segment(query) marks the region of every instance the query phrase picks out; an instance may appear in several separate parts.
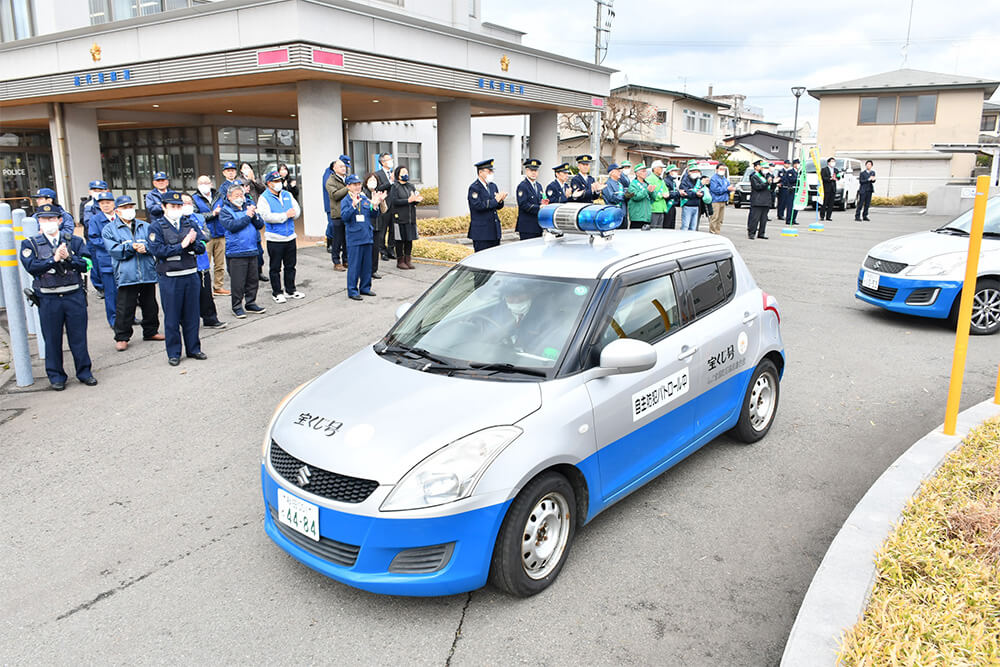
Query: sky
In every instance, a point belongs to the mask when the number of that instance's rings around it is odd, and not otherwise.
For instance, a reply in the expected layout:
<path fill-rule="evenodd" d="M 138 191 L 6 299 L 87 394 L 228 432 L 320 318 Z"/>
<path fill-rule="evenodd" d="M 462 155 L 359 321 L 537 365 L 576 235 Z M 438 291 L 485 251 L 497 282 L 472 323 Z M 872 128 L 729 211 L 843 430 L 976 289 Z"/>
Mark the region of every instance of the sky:
<path fill-rule="evenodd" d="M 766 119 L 791 127 L 795 104 L 791 86 L 816 87 L 903 68 L 903 53 L 911 0 L 839 0 L 835 3 L 793 2 L 778 3 L 719 0 L 677 2 L 662 0 L 614 0 L 609 47 L 603 65 L 620 71 L 612 75 L 612 87 L 627 83 L 706 95 L 711 84 L 715 95 L 741 93 L 748 96 L 746 104 L 764 108 Z M 1000 3 L 996 0 L 912 0 L 913 12 L 906 68 L 1000 80 L 1000 49 L 991 48 L 997 41 L 995 30 L 1000 24 Z M 593 63 L 595 0 L 564 0 L 555 3 L 536 0 L 483 0 L 483 20 L 525 31 L 524 44 Z M 799 123 L 809 120 L 815 130 L 819 102 L 807 94 L 800 99 Z"/>

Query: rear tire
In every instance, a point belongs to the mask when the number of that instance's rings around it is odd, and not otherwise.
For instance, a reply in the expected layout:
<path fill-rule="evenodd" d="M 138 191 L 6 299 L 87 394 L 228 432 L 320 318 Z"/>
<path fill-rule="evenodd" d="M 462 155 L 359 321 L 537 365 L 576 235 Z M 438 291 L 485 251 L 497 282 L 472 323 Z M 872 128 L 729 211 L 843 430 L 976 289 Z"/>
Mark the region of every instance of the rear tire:
<path fill-rule="evenodd" d="M 489 578 L 493 585 L 506 593 L 519 597 L 529 597 L 542 591 L 555 581 L 567 559 L 575 533 L 576 523 L 576 501 L 573 487 L 566 478 L 556 472 L 546 472 L 529 482 L 514 499 L 501 526 L 494 549 Z"/>
<path fill-rule="evenodd" d="M 748 444 L 759 441 L 768 433 L 776 415 L 780 393 L 780 383 L 778 371 L 773 362 L 764 358 L 758 365 L 753 374 L 743 400 L 738 421 L 732 432 L 740 440 Z"/>
<path fill-rule="evenodd" d="M 991 335 L 1000 331 L 1000 281 L 990 278 L 982 278 L 977 281 L 973 301 L 972 318 L 970 324 L 970 335 Z M 949 321 L 953 327 L 957 326 L 959 306 L 961 298 L 961 292 L 956 297 L 950 313 Z"/>

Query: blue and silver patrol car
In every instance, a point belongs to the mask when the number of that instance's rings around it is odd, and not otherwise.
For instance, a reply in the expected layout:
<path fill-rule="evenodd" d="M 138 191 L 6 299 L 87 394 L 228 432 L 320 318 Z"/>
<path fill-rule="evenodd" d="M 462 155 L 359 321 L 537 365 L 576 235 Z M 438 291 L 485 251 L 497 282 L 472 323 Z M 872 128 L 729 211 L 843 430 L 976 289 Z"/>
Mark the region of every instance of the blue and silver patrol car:
<path fill-rule="evenodd" d="M 953 327 L 957 322 L 957 314 L 967 263 L 972 215 L 971 209 L 938 229 L 901 236 L 878 244 L 870 250 L 859 271 L 855 296 L 860 300 L 895 312 L 937 319 L 949 319 Z M 988 201 L 969 333 L 976 335 L 1000 333 L 1000 196 Z"/>
<path fill-rule="evenodd" d="M 542 208 L 543 238 L 506 245 L 470 256 L 445 274 L 412 305 L 400 306 L 397 322 L 382 339 L 293 391 L 279 405 L 264 436 L 261 469 L 267 535 L 298 561 L 334 579 L 365 590 L 402 595 L 446 595 L 477 589 L 489 582 L 516 596 L 530 596 L 551 585 L 565 564 L 576 531 L 601 512 L 727 431 L 748 444 L 764 437 L 774 422 L 785 361 L 776 300 L 761 290 L 731 242 L 721 236 L 673 230 L 610 231 L 621 222 L 621 212 L 610 207 L 562 204 Z"/>

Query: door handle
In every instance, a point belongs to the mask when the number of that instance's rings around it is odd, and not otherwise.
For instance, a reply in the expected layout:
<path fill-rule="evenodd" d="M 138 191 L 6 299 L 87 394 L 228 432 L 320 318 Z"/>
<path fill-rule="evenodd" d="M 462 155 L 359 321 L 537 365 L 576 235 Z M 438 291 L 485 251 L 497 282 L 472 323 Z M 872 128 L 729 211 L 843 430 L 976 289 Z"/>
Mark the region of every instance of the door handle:
<path fill-rule="evenodd" d="M 684 346 L 681 351 L 678 355 L 678 360 L 684 360 L 689 358 L 696 353 L 698 348 L 695 346 Z"/>
<path fill-rule="evenodd" d="M 758 315 L 757 313 L 753 313 L 745 312 L 742 322 L 745 324 L 752 322 Z"/>

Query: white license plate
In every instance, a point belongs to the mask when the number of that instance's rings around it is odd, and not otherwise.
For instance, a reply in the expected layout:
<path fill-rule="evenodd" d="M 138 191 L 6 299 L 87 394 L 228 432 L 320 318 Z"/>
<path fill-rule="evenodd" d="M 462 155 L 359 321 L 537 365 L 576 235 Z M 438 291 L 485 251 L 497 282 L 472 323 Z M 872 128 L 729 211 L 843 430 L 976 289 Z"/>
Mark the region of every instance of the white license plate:
<path fill-rule="evenodd" d="M 278 518 L 281 523 L 314 540 L 319 541 L 319 507 L 303 500 L 278 488 L 277 492 L 278 504 Z"/>
<path fill-rule="evenodd" d="M 879 274 L 872 273 L 867 271 L 864 271 L 862 279 L 862 285 L 867 288 L 874 290 L 877 290 L 879 287 Z"/>

